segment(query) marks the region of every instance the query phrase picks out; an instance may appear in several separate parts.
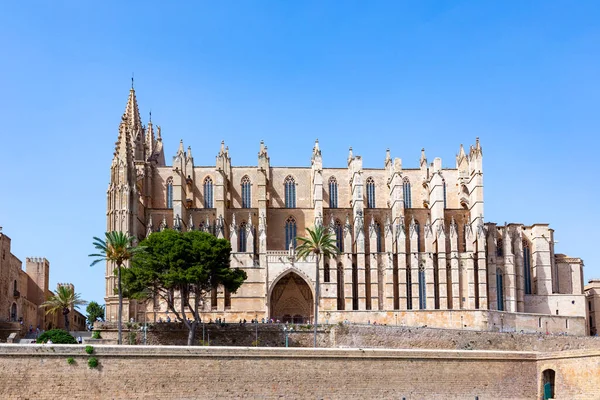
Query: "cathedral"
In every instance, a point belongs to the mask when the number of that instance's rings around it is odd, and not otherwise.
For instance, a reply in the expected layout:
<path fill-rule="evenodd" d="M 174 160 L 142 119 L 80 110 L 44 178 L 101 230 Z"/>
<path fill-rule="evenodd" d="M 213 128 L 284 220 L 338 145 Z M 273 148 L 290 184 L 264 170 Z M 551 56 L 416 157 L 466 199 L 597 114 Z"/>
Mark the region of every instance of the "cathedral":
<path fill-rule="evenodd" d="M 315 259 L 299 259 L 295 253 L 296 237 L 306 235 L 306 229 L 322 223 L 334 234 L 341 254 L 320 262 L 319 323 L 347 322 L 483 330 L 586 334 L 586 301 L 583 292 L 583 260 L 554 253 L 553 231 L 548 224 L 498 224 L 484 220 L 483 151 L 479 138 L 466 150 L 460 145 L 454 168 L 443 168 L 440 157 L 429 162 L 423 149 L 417 164 L 407 167 L 387 150 L 380 169 L 363 168 L 363 159 L 350 148 L 345 166 L 324 169 L 318 140 L 307 158 L 311 162 L 305 167 L 271 166 L 266 143 L 259 142 L 256 166 L 233 166 L 227 147 L 222 142 L 214 165 L 195 166 L 191 148 L 181 142 L 170 164 L 166 163 L 160 126 L 142 122 L 133 86 L 119 128 L 107 195 L 107 231 L 124 231 L 140 240 L 155 231 L 166 229 L 206 231 L 231 241 L 231 267 L 243 269 L 249 278 L 235 294 L 217 288 L 203 302 L 202 318 L 232 321 L 258 319 L 305 323 L 313 321 L 316 274 Z M 169 315 L 159 299 L 143 303 L 125 299 L 123 320 L 154 321 Z M 118 303 L 114 265 L 106 264 L 106 319 L 116 320 Z"/>

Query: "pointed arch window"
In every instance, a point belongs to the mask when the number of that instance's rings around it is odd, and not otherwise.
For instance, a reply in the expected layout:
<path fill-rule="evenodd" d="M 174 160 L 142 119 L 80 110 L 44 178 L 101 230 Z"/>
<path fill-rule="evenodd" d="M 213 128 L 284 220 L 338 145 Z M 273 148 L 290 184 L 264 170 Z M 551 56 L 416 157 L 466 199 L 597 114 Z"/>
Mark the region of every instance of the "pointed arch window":
<path fill-rule="evenodd" d="M 426 309 L 426 286 L 425 275 L 424 266 L 422 263 L 418 271 L 418 278 L 419 300 L 419 308 L 422 309 Z"/>
<path fill-rule="evenodd" d="M 447 207 L 447 187 L 445 179 L 442 180 L 443 191 L 443 195 L 444 209 L 448 208 Z"/>
<path fill-rule="evenodd" d="M 497 310 L 500 311 L 504 311 L 504 303 L 503 282 L 503 275 L 502 271 L 498 268 L 496 271 L 496 278 L 497 300 Z"/>
<path fill-rule="evenodd" d="M 213 182 L 211 178 L 212 177 L 206 177 L 204 181 L 204 207 L 207 208 L 213 208 Z"/>
<path fill-rule="evenodd" d="M 295 217 L 291 216 L 286 220 L 285 225 L 285 239 L 286 249 L 289 249 L 291 244 L 295 249 L 296 245 L 296 222 Z"/>
<path fill-rule="evenodd" d="M 246 175 L 242 178 L 241 183 L 242 204 L 242 208 L 251 208 L 251 183 L 250 178 Z"/>
<path fill-rule="evenodd" d="M 375 225 L 376 236 L 376 240 L 377 252 L 382 252 L 383 250 L 382 241 L 381 224 L 378 222 L 376 222 Z"/>
<path fill-rule="evenodd" d="M 337 208 L 338 206 L 338 186 L 336 178 L 332 176 L 329 180 L 329 204 L 330 208 Z"/>
<path fill-rule="evenodd" d="M 525 294 L 532 294 L 531 273 L 531 253 L 529 243 L 527 240 L 523 240 L 523 265 L 524 271 L 523 271 L 525 287 Z"/>
<path fill-rule="evenodd" d="M 496 251 L 496 255 L 499 257 L 502 257 L 503 255 L 503 239 L 499 238 L 500 239 L 497 239 Z"/>
<path fill-rule="evenodd" d="M 172 209 L 173 207 L 173 180 L 171 177 L 167 179 L 166 190 L 166 200 L 167 208 Z"/>
<path fill-rule="evenodd" d="M 239 236 L 239 245 L 238 247 L 240 252 L 246 252 L 247 250 L 246 246 L 247 238 L 246 232 L 247 226 L 246 222 L 242 222 L 240 225 L 238 238 Z"/>
<path fill-rule="evenodd" d="M 369 177 L 366 181 L 367 203 L 367 208 L 375 208 L 375 183 L 373 178 Z"/>
<path fill-rule="evenodd" d="M 336 245 L 338 249 L 342 252 L 344 251 L 343 246 L 343 226 L 340 220 L 336 220 L 334 230 L 335 228 L 336 241 Z"/>
<path fill-rule="evenodd" d="M 285 208 L 296 208 L 296 186 L 294 178 L 290 175 L 291 176 L 287 176 L 284 182 L 285 194 Z"/>
<path fill-rule="evenodd" d="M 417 236 L 417 252 L 421 252 L 422 251 L 421 244 L 421 238 L 420 225 L 418 221 L 416 219 L 414 228 Z"/>
<path fill-rule="evenodd" d="M 409 180 L 406 176 L 403 180 L 403 190 L 404 204 L 404 208 L 411 208 L 412 206 L 411 191 L 411 185 Z"/>

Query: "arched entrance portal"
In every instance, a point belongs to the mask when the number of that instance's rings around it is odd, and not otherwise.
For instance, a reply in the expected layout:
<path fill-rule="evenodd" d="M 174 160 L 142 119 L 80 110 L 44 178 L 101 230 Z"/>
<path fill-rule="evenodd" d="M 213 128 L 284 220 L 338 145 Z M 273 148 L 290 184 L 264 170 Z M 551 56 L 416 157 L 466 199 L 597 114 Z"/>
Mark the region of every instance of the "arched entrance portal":
<path fill-rule="evenodd" d="M 283 322 L 298 323 L 309 323 L 312 319 L 314 303 L 311 289 L 304 279 L 294 272 L 290 272 L 281 278 L 272 289 L 270 301 L 270 315 L 273 320 L 279 320 Z"/>

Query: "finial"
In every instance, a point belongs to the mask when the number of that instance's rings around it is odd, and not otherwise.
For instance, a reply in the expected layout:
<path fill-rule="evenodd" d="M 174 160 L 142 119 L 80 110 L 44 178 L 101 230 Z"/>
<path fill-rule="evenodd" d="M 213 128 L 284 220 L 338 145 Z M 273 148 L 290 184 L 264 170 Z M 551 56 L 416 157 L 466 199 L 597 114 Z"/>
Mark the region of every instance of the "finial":
<path fill-rule="evenodd" d="M 149 114 L 149 123 L 153 122 L 152 121 L 152 113 L 150 109 Z"/>
<path fill-rule="evenodd" d="M 134 72 L 132 72 L 131 83 L 131 88 L 133 91 L 134 87 Z"/>

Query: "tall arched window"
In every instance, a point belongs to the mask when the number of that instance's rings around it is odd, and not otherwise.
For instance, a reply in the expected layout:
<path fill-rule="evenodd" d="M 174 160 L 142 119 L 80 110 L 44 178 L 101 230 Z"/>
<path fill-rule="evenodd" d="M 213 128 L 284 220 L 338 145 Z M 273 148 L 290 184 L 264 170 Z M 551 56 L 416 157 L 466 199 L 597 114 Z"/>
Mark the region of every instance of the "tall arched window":
<path fill-rule="evenodd" d="M 383 252 L 382 243 L 381 224 L 378 222 L 375 223 L 375 224 L 377 244 L 377 252 Z"/>
<path fill-rule="evenodd" d="M 367 203 L 367 208 L 375 208 L 375 185 L 374 181 L 372 177 L 368 177 L 366 181 Z"/>
<path fill-rule="evenodd" d="M 420 226 L 419 222 L 415 220 L 415 230 L 417 237 L 417 252 L 421 252 L 422 251 L 421 246 L 421 237 Z"/>
<path fill-rule="evenodd" d="M 338 186 L 336 178 L 332 176 L 329 180 L 329 204 L 330 208 L 337 208 L 338 206 Z"/>
<path fill-rule="evenodd" d="M 523 261 L 525 288 L 525 294 L 532 294 L 531 275 L 531 253 L 529 243 L 527 240 L 523 240 Z"/>
<path fill-rule="evenodd" d="M 173 180 L 171 177 L 167 179 L 166 190 L 166 200 L 167 208 L 172 209 L 173 207 Z"/>
<path fill-rule="evenodd" d="M 325 283 L 329 283 L 330 281 L 330 270 L 329 263 L 325 263 L 324 266 L 324 281 Z"/>
<path fill-rule="evenodd" d="M 496 278 L 497 300 L 497 307 L 498 311 L 504 311 L 504 304 L 503 283 L 503 275 L 502 271 L 498 268 L 496 271 Z"/>
<path fill-rule="evenodd" d="M 412 206 L 411 191 L 411 186 L 408 177 L 403 178 L 403 190 L 404 204 L 404 208 L 411 208 Z"/>
<path fill-rule="evenodd" d="M 418 271 L 418 275 L 419 299 L 419 308 L 422 309 L 426 309 L 426 284 L 425 277 L 424 264 L 421 264 Z"/>
<path fill-rule="evenodd" d="M 335 226 L 336 244 L 337 248 L 342 252 L 344 251 L 343 240 L 343 228 L 342 224 L 340 220 L 336 220 L 335 222 Z"/>
<path fill-rule="evenodd" d="M 213 208 L 213 182 L 211 178 L 210 177 L 206 177 L 204 181 L 204 207 L 207 208 Z"/>
<path fill-rule="evenodd" d="M 448 208 L 447 207 L 447 189 L 445 179 L 442 180 L 443 191 L 443 195 L 444 209 Z"/>
<path fill-rule="evenodd" d="M 286 208 L 296 208 L 296 187 L 294 178 L 291 175 L 286 177 L 284 184 L 285 190 L 285 204 Z"/>
<path fill-rule="evenodd" d="M 242 252 L 246 252 L 246 243 L 247 239 L 246 232 L 247 225 L 245 221 L 240 224 L 239 233 L 239 251 Z"/>
<path fill-rule="evenodd" d="M 251 208 L 251 182 L 248 176 L 247 175 L 242 178 L 241 183 L 242 206 L 242 208 Z"/>
<path fill-rule="evenodd" d="M 498 257 L 502 257 L 503 255 L 503 239 L 499 238 L 497 240 L 496 250 L 496 254 Z"/>
<path fill-rule="evenodd" d="M 285 225 L 285 239 L 286 249 L 289 249 L 291 244 L 294 247 L 296 247 L 296 222 L 295 217 L 291 216 L 286 220 Z"/>

